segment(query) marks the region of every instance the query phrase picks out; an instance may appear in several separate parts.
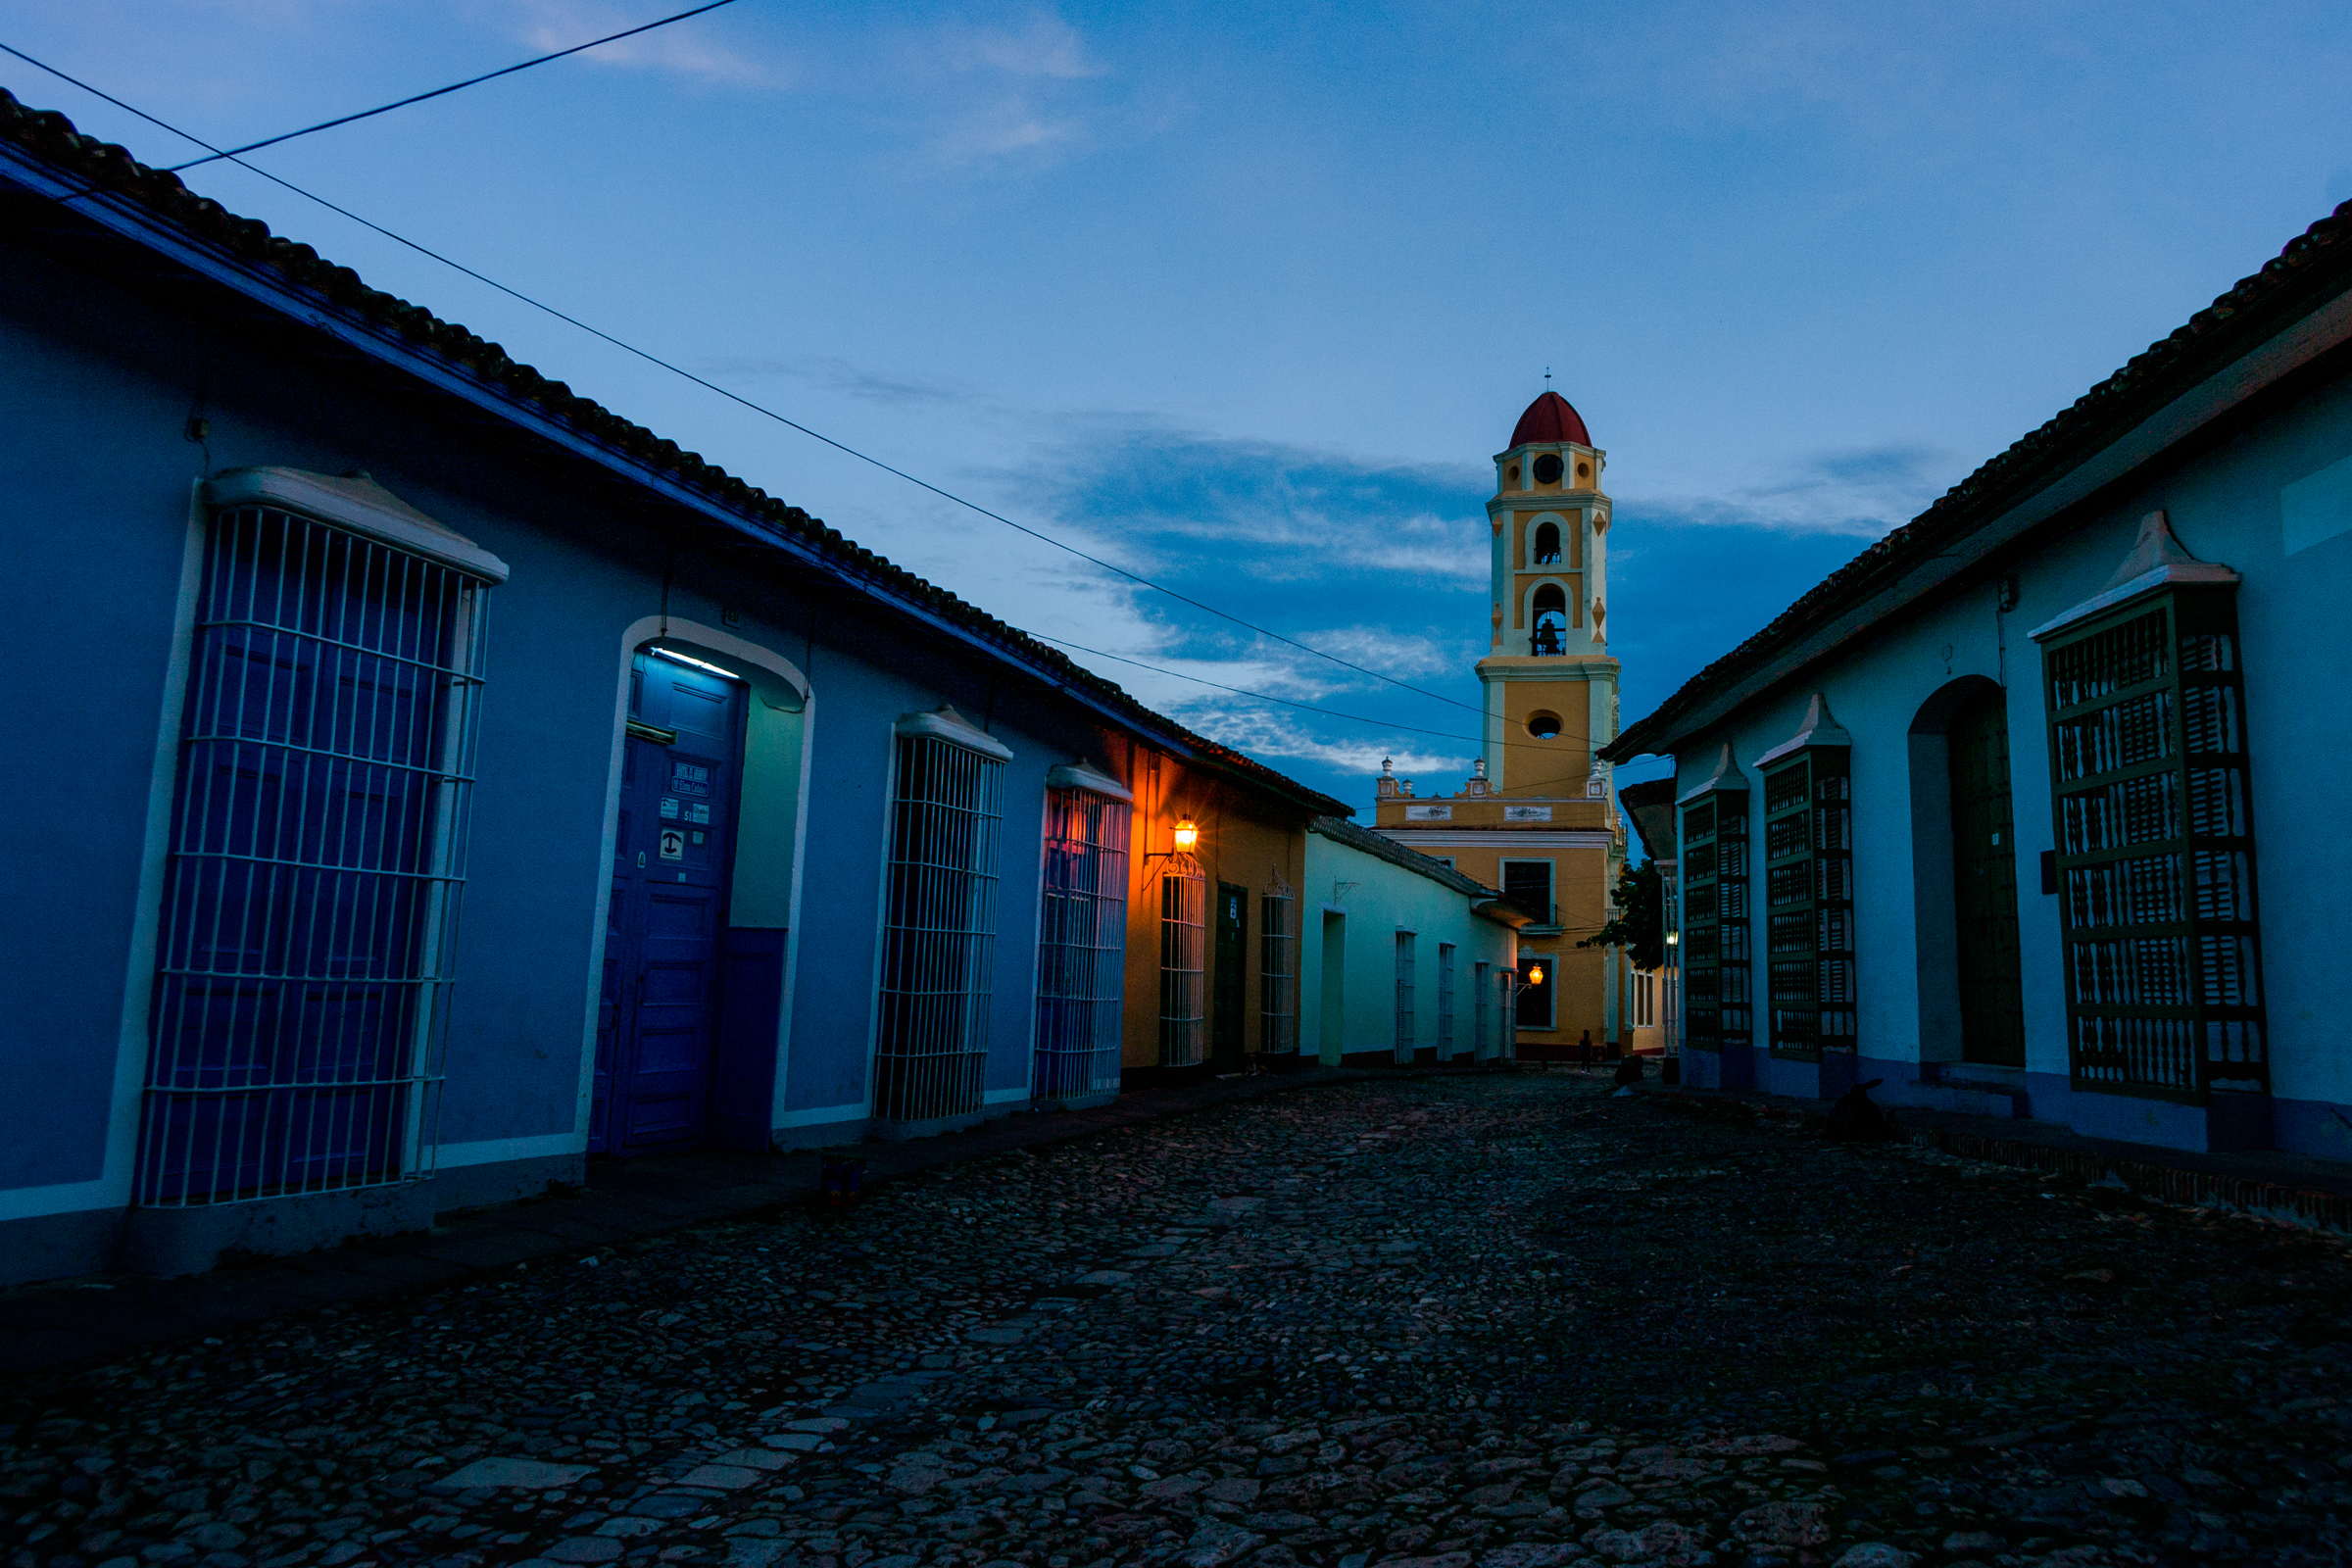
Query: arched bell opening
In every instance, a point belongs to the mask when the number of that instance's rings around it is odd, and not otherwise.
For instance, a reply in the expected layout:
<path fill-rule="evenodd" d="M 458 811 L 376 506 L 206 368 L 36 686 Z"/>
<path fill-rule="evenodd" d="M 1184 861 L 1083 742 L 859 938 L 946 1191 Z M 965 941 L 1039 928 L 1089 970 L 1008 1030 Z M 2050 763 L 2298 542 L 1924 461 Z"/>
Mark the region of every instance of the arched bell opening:
<path fill-rule="evenodd" d="M 1561 537 L 1558 525 L 1550 520 L 1539 524 L 1535 530 L 1532 549 L 1534 565 L 1557 564 L 1561 558 Z"/>
<path fill-rule="evenodd" d="M 1564 589 L 1559 584 L 1547 583 L 1537 588 L 1532 601 L 1534 629 L 1530 649 L 1536 657 L 1564 655 L 1565 634 L 1568 626 L 1567 601 Z"/>

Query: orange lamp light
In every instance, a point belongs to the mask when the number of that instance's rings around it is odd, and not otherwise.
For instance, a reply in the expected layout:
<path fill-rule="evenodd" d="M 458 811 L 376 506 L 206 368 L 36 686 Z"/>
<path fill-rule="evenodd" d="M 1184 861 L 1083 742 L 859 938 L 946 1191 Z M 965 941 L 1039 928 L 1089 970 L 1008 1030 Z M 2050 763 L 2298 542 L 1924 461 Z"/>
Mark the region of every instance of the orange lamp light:
<path fill-rule="evenodd" d="M 1528 971 L 1528 985 L 1533 986 L 1539 986 L 1543 984 L 1544 979 L 1544 968 L 1540 964 L 1531 965 Z"/>
<path fill-rule="evenodd" d="M 1197 846 L 1199 835 L 1199 828 L 1191 818 L 1179 820 L 1173 831 L 1173 842 L 1177 851 L 1189 853 Z"/>

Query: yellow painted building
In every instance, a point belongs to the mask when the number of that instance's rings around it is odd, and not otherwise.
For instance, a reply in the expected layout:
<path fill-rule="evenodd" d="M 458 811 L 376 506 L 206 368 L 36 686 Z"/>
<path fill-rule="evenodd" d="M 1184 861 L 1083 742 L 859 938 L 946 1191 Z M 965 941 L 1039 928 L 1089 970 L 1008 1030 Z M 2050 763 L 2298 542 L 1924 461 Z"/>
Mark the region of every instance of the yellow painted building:
<path fill-rule="evenodd" d="M 1624 1036 L 1630 973 L 1622 951 L 1575 946 L 1607 923 L 1610 897 L 1628 851 L 1608 764 L 1592 755 L 1617 734 L 1619 666 L 1606 646 L 1606 546 L 1611 502 L 1600 484 L 1606 462 L 1568 401 L 1547 390 L 1522 414 L 1505 451 L 1495 456 L 1497 490 L 1488 504 L 1492 566 L 1489 655 L 1476 665 L 1485 698 L 1484 750 L 1458 793 L 1423 795 L 1385 768 L 1377 787 L 1376 829 L 1502 892 L 1534 918 L 1520 933 L 1519 1052 L 1525 1057 L 1573 1053 L 1587 1034 L 1596 1048 Z"/>

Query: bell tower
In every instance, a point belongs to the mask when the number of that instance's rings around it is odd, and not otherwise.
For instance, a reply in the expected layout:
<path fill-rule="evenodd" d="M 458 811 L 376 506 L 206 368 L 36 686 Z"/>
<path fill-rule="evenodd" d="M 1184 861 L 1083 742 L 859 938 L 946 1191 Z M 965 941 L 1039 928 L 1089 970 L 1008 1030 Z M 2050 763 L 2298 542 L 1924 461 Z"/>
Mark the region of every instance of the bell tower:
<path fill-rule="evenodd" d="M 1516 915 L 1519 962 L 1509 1001 L 1521 1056 L 1576 1059 L 1628 1039 L 1631 967 L 1618 949 L 1580 948 L 1577 943 L 1605 925 L 1628 848 L 1608 767 L 1593 755 L 1617 735 L 1619 665 L 1607 649 L 1606 547 L 1611 503 L 1600 485 L 1605 462 L 1575 408 L 1547 389 L 1520 416 L 1505 450 L 1495 456 L 1496 491 L 1487 503 L 1491 555 L 1490 647 L 1475 667 L 1484 696 L 1481 751 L 1458 795 L 1416 793 L 1413 781 L 1384 770 L 1376 782 L 1376 830 L 1497 889 Z"/>
<path fill-rule="evenodd" d="M 1618 663 L 1607 652 L 1606 543 L 1611 504 L 1600 483 L 1605 462 L 1576 411 L 1560 394 L 1546 390 L 1520 416 L 1506 450 L 1494 457 L 1498 488 L 1487 504 L 1492 549 L 1491 641 L 1489 655 L 1476 665 L 1485 693 L 1485 761 L 1495 792 L 1507 797 L 1607 799 L 1609 769 L 1592 756 L 1616 733 Z"/>

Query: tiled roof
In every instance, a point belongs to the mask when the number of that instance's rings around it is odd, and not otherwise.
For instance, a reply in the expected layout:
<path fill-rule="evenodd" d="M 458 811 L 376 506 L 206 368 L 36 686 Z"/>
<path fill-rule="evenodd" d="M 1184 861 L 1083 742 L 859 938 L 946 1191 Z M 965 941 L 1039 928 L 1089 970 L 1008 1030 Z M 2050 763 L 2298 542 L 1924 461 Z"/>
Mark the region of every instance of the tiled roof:
<path fill-rule="evenodd" d="M 1372 855 L 1481 901 L 1501 898 L 1499 891 L 1489 888 L 1451 866 L 1341 817 L 1320 816 L 1310 821 L 1309 831 Z"/>
<path fill-rule="evenodd" d="M 1618 761 L 1646 752 L 1671 750 L 1676 723 L 1716 692 L 1764 664 L 1809 629 L 1925 563 L 2089 458 L 2189 388 L 2352 286 L 2352 202 L 2346 202 L 2288 243 L 2280 254 L 2036 429 L 1977 469 L 1909 522 L 1870 546 L 1734 650 L 1705 666 L 1652 712 L 1625 728 L 1601 755 Z"/>
<path fill-rule="evenodd" d="M 396 335 L 406 352 L 430 358 L 514 406 L 514 415 L 556 420 L 769 534 L 789 536 L 841 575 L 872 584 L 908 605 L 952 620 L 1004 656 L 1037 667 L 1131 717 L 1140 726 L 1177 739 L 1202 760 L 1321 813 L 1350 814 L 1352 808 L 1148 709 L 1119 687 L 1050 647 L 851 541 L 819 520 L 510 358 L 502 348 L 417 306 L 369 287 L 351 270 L 188 190 L 175 174 L 140 164 L 125 148 L 79 133 L 65 115 L 28 108 L 0 88 L 0 142 L 14 145 L 90 191 L 129 203 L 186 237 L 275 273 L 279 285 L 312 310 L 324 310 Z"/>
<path fill-rule="evenodd" d="M 1586 426 L 1577 411 L 1558 393 L 1546 390 L 1528 406 L 1518 420 L 1509 443 L 1511 449 L 1529 443 L 1572 443 L 1589 446 L 1592 444 Z"/>

